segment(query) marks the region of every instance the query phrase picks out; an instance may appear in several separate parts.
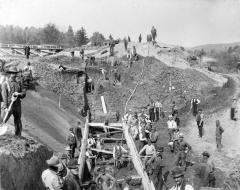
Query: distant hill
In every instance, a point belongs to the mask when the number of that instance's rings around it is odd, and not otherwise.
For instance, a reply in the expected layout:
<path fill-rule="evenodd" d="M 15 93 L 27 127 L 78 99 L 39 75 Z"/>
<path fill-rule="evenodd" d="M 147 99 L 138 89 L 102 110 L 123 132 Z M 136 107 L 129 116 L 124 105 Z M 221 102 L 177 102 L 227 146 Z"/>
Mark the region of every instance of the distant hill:
<path fill-rule="evenodd" d="M 222 44 L 209 44 L 196 46 L 190 49 L 193 50 L 199 50 L 204 49 L 204 51 L 209 52 L 212 50 L 215 50 L 217 52 L 226 50 L 230 47 L 240 46 L 240 42 L 234 42 L 236 43 Z"/>

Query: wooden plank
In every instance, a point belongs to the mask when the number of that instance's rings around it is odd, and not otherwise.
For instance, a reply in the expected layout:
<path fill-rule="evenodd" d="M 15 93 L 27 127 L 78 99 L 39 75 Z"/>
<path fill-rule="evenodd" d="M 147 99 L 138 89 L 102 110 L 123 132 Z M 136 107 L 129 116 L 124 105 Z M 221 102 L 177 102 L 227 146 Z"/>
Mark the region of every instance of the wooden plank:
<path fill-rule="evenodd" d="M 125 139 L 119 138 L 101 138 L 104 142 L 107 141 L 125 141 Z"/>
<path fill-rule="evenodd" d="M 113 132 L 104 133 L 100 133 L 92 135 L 95 137 L 98 135 L 102 136 L 105 135 L 105 137 L 108 133 L 110 136 L 110 134 L 123 133 L 122 131 L 111 131 Z"/>
<path fill-rule="evenodd" d="M 22 55 L 24 55 L 24 53 L 16 49 L 13 49 L 14 51 Z"/>
<path fill-rule="evenodd" d="M 118 130 L 122 131 L 123 129 L 118 127 L 114 127 L 110 125 L 111 126 L 106 126 L 102 123 L 101 125 L 101 123 L 97 125 L 89 124 L 90 127 L 99 128 L 103 128 L 104 129 L 105 128 Z"/>
<path fill-rule="evenodd" d="M 104 114 L 107 114 L 107 110 L 104 98 L 102 95 L 101 98 L 102 106 Z"/>
<path fill-rule="evenodd" d="M 113 152 L 105 150 L 95 149 L 97 148 L 91 148 L 92 151 L 101 152 L 106 154 L 110 154 L 113 155 Z"/>
<path fill-rule="evenodd" d="M 129 126 L 123 120 L 123 129 L 126 141 L 130 151 L 130 156 L 131 154 L 133 164 L 139 175 L 142 179 L 142 185 L 144 188 L 144 190 L 155 190 L 155 188 L 153 184 L 150 180 L 146 172 L 146 171 L 143 170 L 143 167 L 142 162 L 139 155 L 134 142 L 131 135 L 129 133 Z"/>
<path fill-rule="evenodd" d="M 89 113 L 88 112 L 86 119 L 85 125 L 84 132 L 82 140 L 81 149 L 78 160 L 78 164 L 80 164 L 79 169 L 79 178 L 81 182 L 82 180 L 82 178 L 84 170 L 86 156 L 86 152 L 87 142 L 89 131 L 89 124 L 88 126 L 89 119 L 88 121 L 89 117 Z"/>
<path fill-rule="evenodd" d="M 113 127 L 121 127 L 121 129 L 123 125 L 121 124 L 123 123 L 109 123 L 108 126 Z M 89 123 L 89 126 L 94 126 L 92 127 L 97 126 L 104 126 L 104 123 Z"/>
<path fill-rule="evenodd" d="M 139 176 L 131 176 L 131 179 L 134 180 L 140 180 L 142 178 Z M 124 179 L 117 179 L 116 181 L 119 183 L 124 181 Z"/>

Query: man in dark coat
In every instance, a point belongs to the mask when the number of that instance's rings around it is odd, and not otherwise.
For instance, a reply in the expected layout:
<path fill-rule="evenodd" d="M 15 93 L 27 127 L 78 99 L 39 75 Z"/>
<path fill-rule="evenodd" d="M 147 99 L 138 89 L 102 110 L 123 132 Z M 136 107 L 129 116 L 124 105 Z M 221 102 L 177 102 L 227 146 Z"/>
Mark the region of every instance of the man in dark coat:
<path fill-rule="evenodd" d="M 27 44 L 24 49 L 25 53 L 27 59 L 29 59 L 30 53 L 30 48 L 29 44 Z"/>
<path fill-rule="evenodd" d="M 141 43 L 142 39 L 141 33 L 139 36 L 139 43 Z"/>
<path fill-rule="evenodd" d="M 193 110 L 192 111 L 193 116 L 196 116 L 198 111 L 198 105 L 200 102 L 200 100 L 196 98 L 193 98 L 191 101 L 191 108 L 189 108 Z"/>
<path fill-rule="evenodd" d="M 16 67 L 12 67 L 6 72 L 11 75 L 8 78 L 2 85 L 3 108 L 3 109 L 7 115 L 5 116 L 5 120 L 2 122 L 6 123 L 12 114 L 14 118 L 15 131 L 15 135 L 17 136 L 21 136 L 22 129 L 21 114 L 21 99 L 25 98 L 26 94 L 26 92 L 22 90 L 22 86 L 16 80 L 17 75 L 18 71 Z M 11 107 L 9 106 L 12 105 Z M 11 110 L 6 110 L 9 109 Z"/>
<path fill-rule="evenodd" d="M 147 168 L 148 170 L 149 176 L 154 185 L 156 190 L 162 190 L 163 188 L 163 184 L 164 184 L 162 172 L 163 168 L 164 168 L 162 159 L 163 147 L 157 147 L 156 149 L 157 153 L 149 160 L 149 164 Z"/>
<path fill-rule="evenodd" d="M 71 150 L 71 157 L 74 158 L 75 150 L 75 149 L 77 146 L 77 141 L 76 136 L 74 132 L 74 128 L 72 127 L 70 127 L 69 130 L 69 134 L 67 136 L 66 141 L 69 146 Z"/>
<path fill-rule="evenodd" d="M 127 52 L 128 45 L 128 42 L 126 38 L 123 39 L 124 45 L 124 47 Z"/>

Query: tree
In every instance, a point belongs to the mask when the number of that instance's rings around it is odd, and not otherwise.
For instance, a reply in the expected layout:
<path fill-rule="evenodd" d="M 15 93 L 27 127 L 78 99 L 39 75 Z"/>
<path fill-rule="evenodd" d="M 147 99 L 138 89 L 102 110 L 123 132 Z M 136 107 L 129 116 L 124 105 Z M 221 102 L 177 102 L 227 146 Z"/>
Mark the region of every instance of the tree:
<path fill-rule="evenodd" d="M 84 28 L 82 26 L 81 29 L 76 32 L 75 41 L 77 46 L 81 46 L 87 44 L 88 40 L 86 32 Z"/>
<path fill-rule="evenodd" d="M 60 42 L 60 32 L 56 27 L 54 24 L 48 24 L 43 28 L 42 33 L 42 40 L 44 43 L 51 44 L 59 44 Z"/>
<path fill-rule="evenodd" d="M 91 43 L 96 46 L 101 45 L 99 46 L 103 45 L 104 41 L 105 41 L 105 37 L 100 33 L 98 32 L 94 32 L 90 40 L 91 40 Z"/>
<path fill-rule="evenodd" d="M 74 32 L 72 26 L 70 26 L 69 25 L 68 30 L 65 34 L 65 42 L 66 46 L 71 47 L 74 45 Z"/>

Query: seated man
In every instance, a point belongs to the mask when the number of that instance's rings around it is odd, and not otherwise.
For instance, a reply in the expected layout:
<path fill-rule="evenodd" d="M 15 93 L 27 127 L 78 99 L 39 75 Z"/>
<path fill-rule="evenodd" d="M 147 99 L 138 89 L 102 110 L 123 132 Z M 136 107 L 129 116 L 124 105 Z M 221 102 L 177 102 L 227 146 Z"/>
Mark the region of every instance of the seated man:
<path fill-rule="evenodd" d="M 113 149 L 113 156 L 115 163 L 118 169 L 119 168 L 120 168 L 123 162 L 122 157 L 123 159 L 123 153 L 127 153 L 127 150 L 125 149 L 121 146 L 119 141 L 117 141 L 116 144 Z"/>
<path fill-rule="evenodd" d="M 101 169 L 102 173 L 99 174 L 96 178 L 96 183 L 100 185 L 102 187 L 98 187 L 100 188 L 98 189 L 109 190 L 114 187 L 115 183 L 116 183 L 116 179 L 110 175 L 111 174 L 106 173 L 105 167 L 102 167 Z M 101 182 L 101 183 L 98 182 L 102 181 Z"/>
<path fill-rule="evenodd" d="M 152 144 L 150 139 L 148 139 L 148 144 L 147 144 L 140 150 L 139 155 L 141 155 L 145 150 L 145 156 L 143 160 L 143 164 L 145 170 L 146 166 L 146 165 L 148 161 L 152 156 L 156 154 L 156 150 L 153 144 Z"/>
<path fill-rule="evenodd" d="M 96 146 L 96 142 L 91 133 L 89 134 L 89 138 L 87 139 L 88 147 L 93 148 L 97 147 Z"/>

